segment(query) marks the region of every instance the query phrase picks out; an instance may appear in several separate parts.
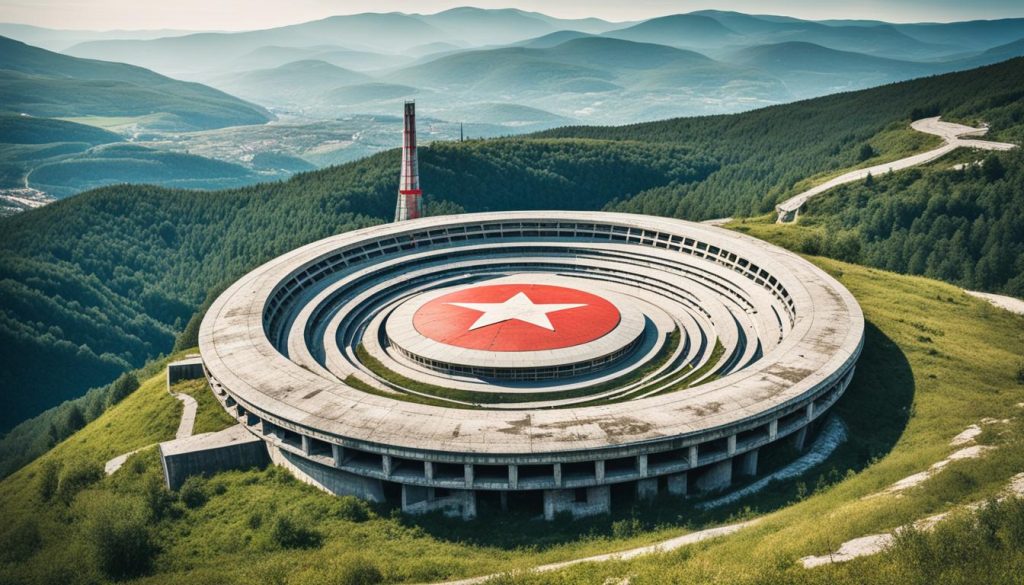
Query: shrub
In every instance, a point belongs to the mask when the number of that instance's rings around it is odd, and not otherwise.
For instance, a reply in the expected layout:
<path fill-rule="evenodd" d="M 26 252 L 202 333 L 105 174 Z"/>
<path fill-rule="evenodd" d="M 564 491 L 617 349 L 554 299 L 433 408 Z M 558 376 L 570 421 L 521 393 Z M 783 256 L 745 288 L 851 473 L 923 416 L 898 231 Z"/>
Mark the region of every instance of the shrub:
<path fill-rule="evenodd" d="M 307 572 L 301 575 L 297 581 L 302 585 L 373 585 L 379 583 L 383 580 L 383 575 L 377 566 L 364 556 L 357 554 L 346 554 L 328 562 L 325 567 Z"/>
<path fill-rule="evenodd" d="M 58 461 L 50 459 L 42 463 L 37 480 L 37 490 L 39 495 L 43 501 L 49 501 L 56 493 L 59 485 L 60 473 L 60 465 Z"/>
<path fill-rule="evenodd" d="M 364 500 L 351 496 L 344 496 L 338 498 L 336 503 L 337 507 L 337 516 L 342 519 L 354 522 L 364 522 L 369 518 L 370 512 L 369 505 Z"/>
<path fill-rule="evenodd" d="M 192 476 L 187 479 L 179 489 L 178 495 L 181 502 L 188 508 L 198 508 L 204 505 L 208 499 L 208 495 L 206 491 L 206 482 L 201 476 Z"/>
<path fill-rule="evenodd" d="M 35 518 L 27 517 L 16 520 L 0 541 L 4 542 L 0 549 L 0 562 L 21 563 L 31 557 L 42 546 L 42 539 L 39 528 Z"/>
<path fill-rule="evenodd" d="M 126 372 L 121 375 L 111 384 L 107 400 L 108 406 L 116 404 L 133 392 L 139 387 L 139 382 L 136 376 L 131 372 Z"/>
<path fill-rule="evenodd" d="M 101 479 L 104 475 L 103 469 L 97 462 L 86 460 L 75 460 L 66 466 L 60 475 L 56 493 L 57 497 L 66 504 L 70 503 L 79 492 Z"/>
<path fill-rule="evenodd" d="M 322 541 L 322 535 L 309 525 L 309 521 L 294 514 L 281 514 L 276 517 L 271 528 L 271 540 L 280 547 L 285 549 L 314 548 L 319 546 Z"/>
<path fill-rule="evenodd" d="M 166 486 L 161 476 L 153 474 L 146 477 L 143 486 L 143 497 L 150 513 L 153 518 L 158 520 L 164 517 L 170 510 L 174 500 L 174 496 Z"/>
<path fill-rule="evenodd" d="M 90 492 L 80 497 L 81 515 L 81 534 L 84 539 L 84 544 L 97 568 L 106 576 L 115 580 L 127 579 L 144 575 L 150 571 L 156 550 L 148 525 L 150 519 L 145 502 L 140 497 L 119 495 L 107 492 Z"/>
<path fill-rule="evenodd" d="M 876 153 L 872 146 L 868 143 L 864 143 L 860 148 L 858 155 L 858 161 L 862 162 L 874 157 Z"/>
<path fill-rule="evenodd" d="M 624 519 L 613 522 L 611 527 L 613 538 L 628 538 L 640 533 L 643 531 L 643 524 L 638 518 L 630 518 L 628 519 Z"/>

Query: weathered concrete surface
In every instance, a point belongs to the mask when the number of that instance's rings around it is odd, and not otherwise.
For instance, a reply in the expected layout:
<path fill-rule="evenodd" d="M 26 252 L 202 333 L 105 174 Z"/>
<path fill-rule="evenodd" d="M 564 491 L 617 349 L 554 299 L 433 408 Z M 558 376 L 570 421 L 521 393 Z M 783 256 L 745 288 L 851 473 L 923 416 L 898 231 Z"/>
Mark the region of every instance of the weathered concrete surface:
<path fill-rule="evenodd" d="M 993 305 L 1000 308 L 1020 315 L 1024 315 L 1024 300 L 1004 295 L 974 291 L 964 290 L 967 294 L 987 301 Z"/>
<path fill-rule="evenodd" d="M 452 490 L 448 495 L 438 496 L 434 488 L 409 485 L 402 485 L 402 512 L 413 514 L 423 514 L 438 510 L 449 516 L 456 516 L 466 520 L 475 518 L 477 513 L 476 500 L 476 494 L 474 490 Z"/>
<path fill-rule="evenodd" d="M 987 127 L 973 128 L 958 124 L 940 121 L 939 116 L 915 121 L 910 125 L 914 130 L 939 136 L 944 140 L 944 144 L 936 149 L 894 161 L 848 172 L 794 196 L 776 206 L 779 223 L 794 221 L 803 205 L 810 199 L 840 185 L 864 179 L 870 174 L 875 176 L 889 172 L 900 170 L 927 163 L 939 158 L 958 148 L 962 147 L 1001 151 L 1009 150 L 1018 147 L 1014 144 L 968 139 L 963 136 L 979 136 L 987 133 Z"/>
<path fill-rule="evenodd" d="M 575 518 L 604 514 L 610 512 L 610 489 L 607 485 L 589 488 L 554 490 L 545 490 L 543 496 L 544 500 L 544 518 L 552 521 L 558 513 L 569 512 Z M 585 498 L 577 498 L 578 493 L 585 494 Z"/>
<path fill-rule="evenodd" d="M 177 490 L 189 476 L 204 475 L 232 469 L 245 469 L 264 466 L 268 460 L 267 447 L 263 440 L 250 432 L 242 425 L 235 425 L 219 432 L 203 434 L 160 443 L 159 448 L 166 483 L 170 489 Z"/>
<path fill-rule="evenodd" d="M 117 456 L 106 462 L 104 466 L 104 471 L 105 475 L 111 475 L 120 469 L 131 456 L 146 448 L 144 447 Z"/>
<path fill-rule="evenodd" d="M 168 388 L 179 381 L 191 379 L 199 379 L 205 376 L 202 359 L 199 355 L 172 362 L 168 364 L 166 372 Z"/>
<path fill-rule="evenodd" d="M 694 487 L 700 491 L 718 491 L 726 489 L 731 485 L 732 477 L 732 462 L 730 458 L 708 466 L 704 472 L 697 476 L 694 482 Z"/>
<path fill-rule="evenodd" d="M 698 507 L 706 509 L 720 507 L 737 501 L 742 498 L 764 489 L 769 483 L 797 477 L 825 461 L 847 438 L 845 426 L 837 417 L 832 417 L 827 422 L 825 427 L 821 432 L 808 452 L 784 467 L 742 488 L 729 493 L 719 498 L 700 503 Z"/>
<path fill-rule="evenodd" d="M 268 444 L 267 449 L 272 462 L 289 470 L 296 478 L 321 490 L 336 495 L 352 495 L 373 502 L 384 502 L 385 498 L 380 480 L 364 477 L 328 467 L 302 457 L 290 452 Z"/>
<path fill-rule="evenodd" d="M 647 500 L 654 499 L 658 493 L 658 478 L 639 479 L 636 483 L 637 497 L 640 500 Z"/>
<path fill-rule="evenodd" d="M 175 398 L 183 403 L 183 411 L 176 434 L 176 439 L 184 439 L 192 436 L 198 407 L 197 401 L 192 397 L 186 394 L 181 393 L 173 394 Z"/>

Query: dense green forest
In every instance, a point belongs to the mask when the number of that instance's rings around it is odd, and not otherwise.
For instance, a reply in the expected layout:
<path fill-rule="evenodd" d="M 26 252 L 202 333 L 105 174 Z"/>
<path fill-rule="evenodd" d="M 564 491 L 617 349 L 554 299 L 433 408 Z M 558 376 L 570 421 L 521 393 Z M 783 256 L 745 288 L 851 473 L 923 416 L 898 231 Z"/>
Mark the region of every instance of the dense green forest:
<path fill-rule="evenodd" d="M 259 263 L 315 239 L 383 221 L 392 214 L 399 155 L 394 150 L 350 165 L 301 175 L 289 181 L 211 193 L 170 190 L 147 186 L 119 186 L 98 190 L 2 221 L 7 234 L 0 246 L 0 344 L 22 348 L 22 359 L 5 361 L 0 367 L 3 390 L 0 429 L 111 380 L 127 368 L 141 366 L 149 357 L 170 350 L 175 337 L 210 290 L 234 280 Z M 531 207 L 598 209 L 614 197 L 661 184 L 703 180 L 716 166 L 676 145 L 609 144 L 592 141 L 538 140 L 529 142 L 505 141 L 436 145 L 422 152 L 422 177 L 433 193 L 445 193 L 447 203 L 432 202 L 433 209 L 513 209 Z"/>
<path fill-rule="evenodd" d="M 941 279 L 967 288 L 1000 292 L 1024 298 L 1024 154 L 1019 150 L 990 156 L 956 170 L 950 162 L 940 162 L 923 169 L 913 169 L 843 186 L 822 197 L 811 200 L 799 222 L 806 227 L 822 227 L 801 242 L 800 249 L 808 254 L 824 254 L 889 270 Z M 971 162 L 982 155 L 964 154 Z"/>
<path fill-rule="evenodd" d="M 0 430 L 112 380 L 120 373 L 172 348 L 174 338 L 208 294 L 260 263 L 306 242 L 391 218 L 399 152 L 392 151 L 345 165 L 299 175 L 287 181 L 209 193 L 124 185 L 101 188 L 0 222 L 0 344 L 19 348 L 20 358 L 0 363 Z M 985 119 L 998 139 L 1021 139 L 1024 110 L 1024 58 L 999 65 L 734 115 L 675 120 L 617 128 L 568 128 L 525 138 L 433 144 L 421 152 L 421 177 L 434 212 L 551 208 L 566 209 L 613 209 L 699 219 L 764 212 L 806 177 L 858 164 L 866 143 L 881 157 L 902 156 L 920 135 L 904 130 L 911 116 L 942 114 L 961 119 Z"/>

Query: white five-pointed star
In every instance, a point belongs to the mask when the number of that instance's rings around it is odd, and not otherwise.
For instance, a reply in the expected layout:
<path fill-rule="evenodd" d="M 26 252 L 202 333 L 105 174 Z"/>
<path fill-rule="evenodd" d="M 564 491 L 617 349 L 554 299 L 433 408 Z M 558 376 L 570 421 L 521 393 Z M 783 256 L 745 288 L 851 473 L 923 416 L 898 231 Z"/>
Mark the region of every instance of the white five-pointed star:
<path fill-rule="evenodd" d="M 468 330 L 471 331 L 479 328 L 513 319 L 529 323 L 553 331 L 554 329 L 547 315 L 554 312 L 587 306 L 586 304 L 534 304 L 523 291 L 518 293 L 503 303 L 461 303 L 453 302 L 448 304 L 476 311 L 483 313 Z"/>

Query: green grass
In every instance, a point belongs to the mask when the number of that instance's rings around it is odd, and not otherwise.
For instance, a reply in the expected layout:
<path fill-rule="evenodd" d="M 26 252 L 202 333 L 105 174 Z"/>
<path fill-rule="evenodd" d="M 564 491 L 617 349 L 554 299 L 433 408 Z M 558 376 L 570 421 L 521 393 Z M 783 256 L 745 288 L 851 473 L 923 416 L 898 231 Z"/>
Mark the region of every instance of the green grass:
<path fill-rule="evenodd" d="M 500 531 L 488 517 L 468 523 L 432 516 L 410 519 L 382 506 L 357 514 L 358 503 L 322 494 L 276 469 L 223 473 L 201 483 L 207 503 L 191 509 L 178 502 L 146 524 L 157 546 L 152 574 L 138 583 L 319 583 L 331 571 L 368 563 L 379 569 L 385 582 L 420 582 L 503 571 L 637 546 L 738 517 L 765 516 L 757 526 L 729 537 L 661 556 L 569 569 L 533 580 L 588 583 L 631 575 L 634 583 L 697 582 L 750 583 L 829 582 L 833 573 L 803 571 L 795 563 L 800 556 L 825 553 L 848 539 L 893 528 L 915 519 L 996 494 L 1013 474 L 1024 469 L 1024 425 L 1019 421 L 989 429 L 980 440 L 1000 447 L 982 459 L 951 464 L 941 473 L 901 497 L 862 498 L 949 455 L 949 438 L 983 418 L 1019 417 L 1022 388 L 1014 378 L 1024 342 L 1024 320 L 967 296 L 954 286 L 814 257 L 813 261 L 840 280 L 860 300 L 868 323 L 865 349 L 853 383 L 835 408 L 850 428 L 851 439 L 827 463 L 798 480 L 779 484 L 726 509 L 701 513 L 688 502 L 662 497 L 652 504 L 618 504 L 610 517 L 550 524 L 515 514 L 503 518 Z M 162 372 L 144 382 L 140 389 L 47 454 L 0 483 L 0 549 L 14 551 L 0 557 L 0 583 L 73 583 L 103 580 L 85 532 L 91 501 L 109 493 L 127 501 L 146 501 L 148 483 L 160 470 L 152 449 L 135 456 L 121 471 L 90 486 L 68 505 L 43 501 L 39 488 L 44 469 L 57 461 L 65 468 L 78 459 L 96 462 L 173 436 L 182 406 L 166 393 Z M 311 548 L 285 549 L 273 539 L 273 528 L 284 515 L 321 537 Z M 834 571 L 838 582 L 857 582 L 857 565 Z M 811 494 L 798 502 L 801 482 Z"/>
<path fill-rule="evenodd" d="M 239 423 L 229 415 L 217 400 L 205 379 L 179 381 L 170 388 L 172 392 L 186 394 L 196 399 L 198 405 L 193 434 L 219 431 Z"/>

